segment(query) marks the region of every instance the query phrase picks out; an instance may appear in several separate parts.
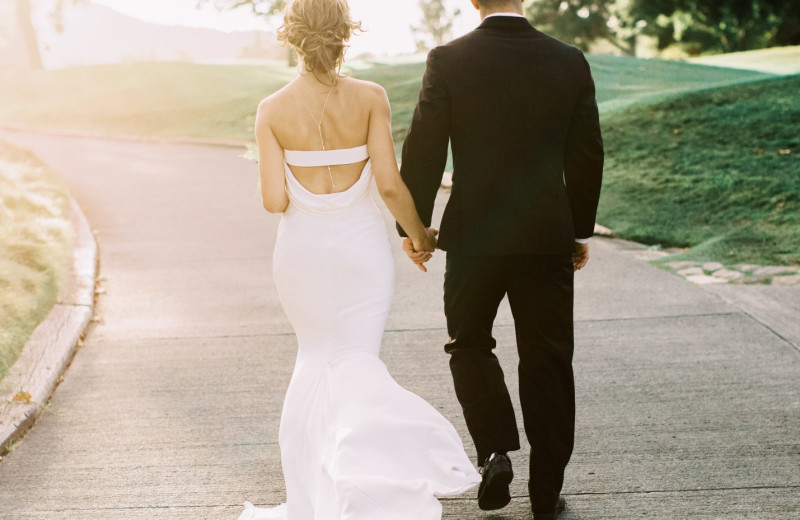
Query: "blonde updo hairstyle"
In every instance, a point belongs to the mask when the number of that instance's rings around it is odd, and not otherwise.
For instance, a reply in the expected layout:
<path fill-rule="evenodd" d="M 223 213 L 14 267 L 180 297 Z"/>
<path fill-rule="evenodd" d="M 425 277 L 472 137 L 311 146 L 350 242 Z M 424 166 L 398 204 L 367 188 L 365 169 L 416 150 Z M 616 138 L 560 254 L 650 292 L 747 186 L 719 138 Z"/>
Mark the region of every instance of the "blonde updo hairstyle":
<path fill-rule="evenodd" d="M 347 47 L 346 43 L 356 30 L 361 30 L 361 23 L 352 21 L 347 0 L 291 0 L 284 9 L 284 22 L 278 31 L 279 40 L 287 43 L 296 50 L 307 72 L 318 74 L 337 74 L 344 60 L 344 54 Z"/>

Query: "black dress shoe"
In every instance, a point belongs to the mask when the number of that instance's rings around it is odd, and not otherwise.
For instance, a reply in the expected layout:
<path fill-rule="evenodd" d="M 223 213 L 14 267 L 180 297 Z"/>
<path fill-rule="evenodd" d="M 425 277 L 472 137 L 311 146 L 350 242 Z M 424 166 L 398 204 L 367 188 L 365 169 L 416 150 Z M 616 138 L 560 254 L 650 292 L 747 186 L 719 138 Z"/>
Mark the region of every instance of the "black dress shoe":
<path fill-rule="evenodd" d="M 493 453 L 481 468 L 482 480 L 478 492 L 478 504 L 480 509 L 485 511 L 501 509 L 507 505 L 511 499 L 509 489 L 509 485 L 513 478 L 513 473 L 510 460 L 506 454 L 502 453 Z"/>
<path fill-rule="evenodd" d="M 557 502 L 555 509 L 553 513 L 534 513 L 534 520 L 555 520 L 560 513 L 564 511 L 566 502 L 563 496 L 559 496 Z"/>

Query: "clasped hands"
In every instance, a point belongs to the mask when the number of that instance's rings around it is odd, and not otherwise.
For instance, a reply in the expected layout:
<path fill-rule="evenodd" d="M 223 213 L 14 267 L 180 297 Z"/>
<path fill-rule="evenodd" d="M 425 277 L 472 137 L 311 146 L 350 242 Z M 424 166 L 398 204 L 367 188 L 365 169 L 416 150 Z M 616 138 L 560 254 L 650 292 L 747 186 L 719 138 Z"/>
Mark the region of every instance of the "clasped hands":
<path fill-rule="evenodd" d="M 415 240 L 411 238 L 405 238 L 403 242 L 403 249 L 414 264 L 423 272 L 427 272 L 425 265 L 432 257 L 437 245 L 437 239 L 438 231 L 433 228 L 427 228 L 425 236 Z M 589 248 L 588 244 L 576 243 L 572 255 L 573 271 L 578 271 L 585 267 L 589 260 Z"/>
<path fill-rule="evenodd" d="M 413 263 L 423 272 L 428 272 L 425 264 L 431 259 L 437 246 L 437 240 L 438 230 L 431 228 L 426 228 L 424 236 L 412 238 L 405 238 L 403 241 L 403 249 Z"/>

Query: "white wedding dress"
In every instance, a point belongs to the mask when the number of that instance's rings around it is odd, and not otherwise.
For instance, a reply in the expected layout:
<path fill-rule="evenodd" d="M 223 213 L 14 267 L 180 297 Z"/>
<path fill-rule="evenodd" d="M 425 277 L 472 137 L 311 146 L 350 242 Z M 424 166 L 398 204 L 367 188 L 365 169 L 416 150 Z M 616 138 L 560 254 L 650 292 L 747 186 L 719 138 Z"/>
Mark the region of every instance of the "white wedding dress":
<path fill-rule="evenodd" d="M 285 151 L 286 188 L 291 201 L 280 223 L 274 254 L 274 276 L 281 303 L 295 331 L 299 347 L 296 363 L 283 405 L 279 437 L 287 503 L 263 510 L 248 503 L 238 520 L 440 520 L 442 512 L 437 496 L 458 495 L 478 484 L 480 477 L 463 450 L 461 439 L 452 425 L 426 401 L 396 384 L 378 355 L 394 292 L 395 268 L 386 226 L 371 194 L 372 176 L 371 165 L 368 161 L 358 181 L 345 192 L 322 195 L 309 192 L 294 176 L 288 164 L 307 167 L 352 164 L 368 159 L 367 146 L 352 149 L 315 152 Z"/>

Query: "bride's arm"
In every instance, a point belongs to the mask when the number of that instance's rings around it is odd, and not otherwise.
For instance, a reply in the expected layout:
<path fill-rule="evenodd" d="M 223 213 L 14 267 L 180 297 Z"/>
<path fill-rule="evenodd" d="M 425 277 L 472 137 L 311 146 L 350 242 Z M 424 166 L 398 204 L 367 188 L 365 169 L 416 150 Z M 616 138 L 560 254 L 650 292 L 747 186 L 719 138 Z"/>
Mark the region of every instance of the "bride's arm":
<path fill-rule="evenodd" d="M 380 195 L 394 217 L 413 241 L 415 251 L 434 251 L 436 243 L 432 235 L 428 233 L 419 216 L 410 193 L 400 175 L 394 150 L 391 127 L 391 110 L 387 95 L 381 87 L 375 86 L 375 95 L 370 117 L 368 141 L 368 146 L 373 172 Z"/>
<path fill-rule="evenodd" d="M 270 115 L 269 104 L 267 100 L 260 102 L 256 119 L 255 135 L 258 146 L 260 186 L 264 208 L 271 213 L 283 213 L 288 206 L 289 202 L 285 189 L 284 153 L 273 132 L 270 125 Z"/>

